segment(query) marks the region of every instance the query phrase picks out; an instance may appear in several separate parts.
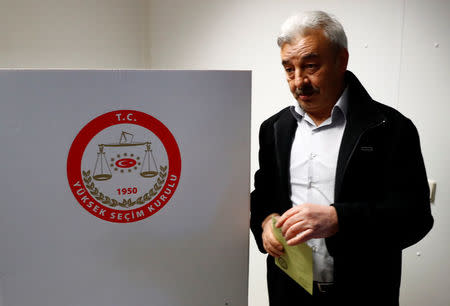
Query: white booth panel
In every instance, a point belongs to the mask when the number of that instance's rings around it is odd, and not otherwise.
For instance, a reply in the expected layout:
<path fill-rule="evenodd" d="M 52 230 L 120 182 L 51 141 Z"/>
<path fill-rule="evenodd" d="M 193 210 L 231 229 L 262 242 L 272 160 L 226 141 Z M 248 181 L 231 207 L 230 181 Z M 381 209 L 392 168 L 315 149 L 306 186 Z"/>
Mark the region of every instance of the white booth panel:
<path fill-rule="evenodd" d="M 247 71 L 136 71 L 2 70 L 0 74 L 1 109 L 0 116 L 0 140 L 2 144 L 0 170 L 0 306 L 106 306 L 247 305 L 249 196 L 250 123 L 251 73 Z"/>

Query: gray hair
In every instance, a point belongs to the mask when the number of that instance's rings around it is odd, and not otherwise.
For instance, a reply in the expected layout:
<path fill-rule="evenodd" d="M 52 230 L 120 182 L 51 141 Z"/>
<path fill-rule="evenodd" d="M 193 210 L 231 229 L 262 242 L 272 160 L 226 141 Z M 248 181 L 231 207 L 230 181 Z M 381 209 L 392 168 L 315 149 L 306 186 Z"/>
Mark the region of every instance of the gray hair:
<path fill-rule="evenodd" d="M 307 11 L 309 12 L 300 13 L 289 17 L 283 24 L 281 28 L 281 32 L 277 39 L 277 43 L 280 48 L 286 43 L 289 43 L 300 35 L 301 36 L 307 35 L 310 30 L 322 29 L 326 37 L 335 45 L 341 48 L 348 49 L 347 44 L 347 37 L 341 24 L 334 16 L 321 11 Z"/>

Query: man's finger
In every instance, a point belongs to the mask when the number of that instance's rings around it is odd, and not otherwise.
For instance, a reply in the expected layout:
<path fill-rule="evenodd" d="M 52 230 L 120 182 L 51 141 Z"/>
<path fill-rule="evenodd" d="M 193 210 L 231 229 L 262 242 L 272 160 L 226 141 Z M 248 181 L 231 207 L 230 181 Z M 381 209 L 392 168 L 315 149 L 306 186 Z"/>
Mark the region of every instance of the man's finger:
<path fill-rule="evenodd" d="M 263 233 L 263 244 L 264 248 L 271 256 L 276 257 L 283 255 L 284 250 L 283 246 L 276 238 L 273 233 L 272 229 L 267 227 L 265 231 Z"/>
<path fill-rule="evenodd" d="M 264 244 L 264 248 L 270 255 L 274 257 L 278 257 L 284 254 L 283 249 L 282 247 L 280 251 L 274 244 L 273 246 L 270 242 L 265 242 Z"/>
<path fill-rule="evenodd" d="M 276 238 L 273 234 L 272 232 L 271 234 L 267 236 L 267 243 L 273 247 L 274 248 L 280 251 L 283 251 L 283 246 Z"/>
<path fill-rule="evenodd" d="M 284 236 L 286 240 L 291 240 L 289 239 L 293 238 L 302 232 L 308 229 L 307 225 L 305 220 L 300 220 L 302 221 L 297 222 L 289 227 L 283 236 Z"/>
<path fill-rule="evenodd" d="M 280 251 L 275 248 L 269 248 L 270 252 L 268 253 L 274 257 L 278 257 L 283 255 L 285 253 L 281 251 Z"/>
<path fill-rule="evenodd" d="M 289 229 L 295 224 L 296 224 L 299 222 L 305 221 L 304 218 L 304 216 L 299 212 L 298 212 L 295 214 L 290 216 L 284 223 L 281 228 L 282 233 L 284 237 Z"/>
<path fill-rule="evenodd" d="M 285 221 L 297 212 L 298 208 L 298 206 L 296 207 L 294 207 L 288 210 L 280 217 L 275 225 L 278 228 L 282 226 Z"/>
<path fill-rule="evenodd" d="M 297 245 L 306 241 L 307 241 L 312 238 L 313 231 L 312 229 L 308 229 L 306 230 L 297 236 L 287 241 L 287 244 L 290 246 Z"/>

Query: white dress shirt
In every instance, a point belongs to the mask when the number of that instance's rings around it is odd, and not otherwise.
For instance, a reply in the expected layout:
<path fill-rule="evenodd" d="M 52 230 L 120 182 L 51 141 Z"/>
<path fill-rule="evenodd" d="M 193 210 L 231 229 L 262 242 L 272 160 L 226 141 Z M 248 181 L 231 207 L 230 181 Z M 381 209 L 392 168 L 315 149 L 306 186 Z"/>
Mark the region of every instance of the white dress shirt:
<path fill-rule="evenodd" d="M 298 125 L 293 142 L 291 152 L 290 166 L 291 200 L 293 206 L 300 205 L 307 203 L 326 205 L 331 205 L 334 201 L 334 193 L 336 169 L 339 150 L 346 122 L 347 100 L 347 88 L 343 93 L 335 105 L 332 110 L 331 116 L 318 126 L 313 121 L 304 110 L 297 105 L 291 107 L 291 112 L 297 120 Z M 333 282 L 334 278 L 333 274 L 334 266 L 333 258 L 329 254 L 325 243 L 325 239 L 312 239 L 306 242 L 313 249 L 313 280 L 320 282 Z"/>

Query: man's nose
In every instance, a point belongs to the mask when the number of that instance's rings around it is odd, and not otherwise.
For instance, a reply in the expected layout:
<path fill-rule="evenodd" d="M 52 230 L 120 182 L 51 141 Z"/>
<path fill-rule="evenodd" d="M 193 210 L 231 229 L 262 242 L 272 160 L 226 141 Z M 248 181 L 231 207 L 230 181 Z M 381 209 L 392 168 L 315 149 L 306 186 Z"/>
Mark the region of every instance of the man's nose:
<path fill-rule="evenodd" d="M 297 88 L 301 88 L 302 87 L 306 84 L 309 83 L 309 80 L 307 76 L 303 74 L 300 70 L 297 70 L 295 76 L 295 85 Z"/>

